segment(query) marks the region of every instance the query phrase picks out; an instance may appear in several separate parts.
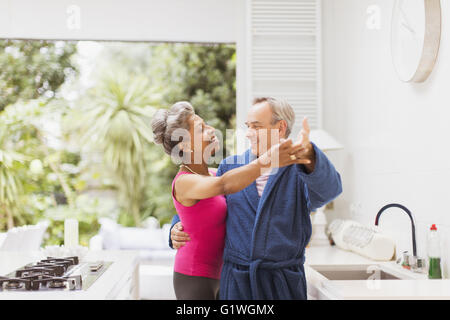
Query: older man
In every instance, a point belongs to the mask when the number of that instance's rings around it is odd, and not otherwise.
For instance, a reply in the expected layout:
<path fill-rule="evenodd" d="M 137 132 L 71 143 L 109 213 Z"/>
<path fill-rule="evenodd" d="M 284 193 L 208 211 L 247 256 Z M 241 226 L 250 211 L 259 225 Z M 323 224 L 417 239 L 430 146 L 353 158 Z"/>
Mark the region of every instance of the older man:
<path fill-rule="evenodd" d="M 291 165 L 260 176 L 253 184 L 241 191 L 226 196 L 228 214 L 226 224 L 226 234 L 223 265 L 220 283 L 220 299 L 307 299 L 304 269 L 304 252 L 311 235 L 310 212 L 328 203 L 342 192 L 340 176 L 323 152 L 313 143 L 309 141 L 309 125 L 304 118 L 302 130 L 298 136 L 304 147 L 296 154 L 296 158 L 304 158 L 312 161 L 307 165 Z M 219 176 L 232 169 L 249 163 L 278 141 L 274 141 L 270 138 L 274 132 L 281 138 L 287 138 L 291 132 L 295 117 L 293 109 L 287 102 L 271 98 L 257 98 L 248 113 L 246 124 L 248 128 L 247 136 L 251 143 L 251 148 L 241 155 L 235 155 L 227 158 L 220 163 L 217 174 Z M 178 248 L 190 239 L 182 230 L 178 216 L 174 216 L 169 244 L 172 248 Z"/>

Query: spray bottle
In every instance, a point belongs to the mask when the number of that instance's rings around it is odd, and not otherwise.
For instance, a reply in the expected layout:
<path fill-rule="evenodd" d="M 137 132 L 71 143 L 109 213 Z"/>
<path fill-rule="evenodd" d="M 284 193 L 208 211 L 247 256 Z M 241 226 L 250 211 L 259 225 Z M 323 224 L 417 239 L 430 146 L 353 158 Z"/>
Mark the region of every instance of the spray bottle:
<path fill-rule="evenodd" d="M 440 253 L 440 238 L 435 224 L 433 224 L 430 229 L 428 237 L 428 254 L 429 260 L 428 279 L 441 279 L 442 277 L 440 262 L 441 262 Z"/>

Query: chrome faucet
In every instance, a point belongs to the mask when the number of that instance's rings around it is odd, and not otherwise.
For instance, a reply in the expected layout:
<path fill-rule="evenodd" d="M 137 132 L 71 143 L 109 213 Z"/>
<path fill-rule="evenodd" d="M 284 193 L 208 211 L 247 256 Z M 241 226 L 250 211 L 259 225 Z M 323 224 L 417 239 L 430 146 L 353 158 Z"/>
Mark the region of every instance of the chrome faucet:
<path fill-rule="evenodd" d="M 411 257 L 404 253 L 404 261 L 410 266 L 413 271 L 420 272 L 424 272 L 425 266 L 425 259 L 417 257 L 416 242 L 415 223 L 412 215 L 409 209 L 404 206 L 400 204 L 395 203 L 391 203 L 382 207 L 377 214 L 375 221 L 375 225 L 378 226 L 380 216 L 385 210 L 389 208 L 396 207 L 402 209 L 410 217 L 412 230 L 412 238 L 413 256 Z"/>

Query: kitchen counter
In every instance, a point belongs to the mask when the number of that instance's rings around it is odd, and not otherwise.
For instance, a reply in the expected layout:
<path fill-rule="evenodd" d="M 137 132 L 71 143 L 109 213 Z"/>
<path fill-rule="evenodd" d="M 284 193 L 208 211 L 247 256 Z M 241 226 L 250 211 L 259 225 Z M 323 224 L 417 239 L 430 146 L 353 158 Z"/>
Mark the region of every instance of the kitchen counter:
<path fill-rule="evenodd" d="M 0 291 L 0 300 L 13 299 L 47 299 L 72 300 L 77 299 L 84 300 L 139 299 L 139 252 L 129 250 L 105 251 L 89 251 L 83 259 L 83 261 L 112 261 L 113 263 L 86 291 L 82 290 L 70 291 L 29 291 L 25 292 L 21 291 Z M 47 257 L 41 252 L 8 252 L 4 251 L 0 253 L 0 275 L 3 276 L 29 263 L 38 261 Z"/>
<path fill-rule="evenodd" d="M 419 274 L 403 269 L 393 261 L 383 262 L 371 260 L 354 253 L 342 250 L 334 246 L 306 247 L 305 271 L 308 288 L 308 298 L 313 299 L 450 299 L 450 279 L 434 280 L 428 280 L 426 274 Z M 28 292 L 0 291 L 0 300 L 15 299 L 71 299 L 91 300 L 110 299 L 139 299 L 139 251 L 131 251 L 122 250 L 118 251 L 90 251 L 83 260 L 90 261 L 106 260 L 114 262 L 87 291 L 46 291 Z M 379 265 L 393 273 L 410 279 L 394 280 L 329 280 L 315 270 L 310 267 L 315 265 Z M 31 262 L 36 262 L 46 257 L 40 252 L 19 253 L 15 252 L 0 252 L 0 275 L 5 275 Z"/>
<path fill-rule="evenodd" d="M 313 299 L 407 299 L 450 299 L 450 279 L 428 279 L 426 274 L 417 273 L 404 269 L 393 261 L 384 262 L 371 260 L 354 253 L 340 249 L 335 246 L 319 246 L 306 248 L 305 272 L 308 285 L 308 298 Z M 393 280 L 328 280 L 315 270 L 310 267 L 314 265 L 378 265 L 394 274 L 402 276 L 409 279 Z"/>

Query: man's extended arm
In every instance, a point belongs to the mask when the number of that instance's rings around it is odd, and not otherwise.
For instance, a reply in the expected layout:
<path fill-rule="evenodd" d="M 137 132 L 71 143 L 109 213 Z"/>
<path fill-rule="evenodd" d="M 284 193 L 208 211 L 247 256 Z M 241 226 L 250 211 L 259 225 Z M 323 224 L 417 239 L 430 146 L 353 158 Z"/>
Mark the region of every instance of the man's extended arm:
<path fill-rule="evenodd" d="M 315 163 L 314 170 L 308 173 L 304 165 L 296 165 L 299 173 L 306 185 L 308 194 L 307 197 L 308 205 L 311 211 L 313 211 L 328 203 L 337 197 L 342 191 L 342 185 L 340 175 L 326 156 L 315 144 L 311 142 L 315 153 Z"/>

